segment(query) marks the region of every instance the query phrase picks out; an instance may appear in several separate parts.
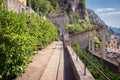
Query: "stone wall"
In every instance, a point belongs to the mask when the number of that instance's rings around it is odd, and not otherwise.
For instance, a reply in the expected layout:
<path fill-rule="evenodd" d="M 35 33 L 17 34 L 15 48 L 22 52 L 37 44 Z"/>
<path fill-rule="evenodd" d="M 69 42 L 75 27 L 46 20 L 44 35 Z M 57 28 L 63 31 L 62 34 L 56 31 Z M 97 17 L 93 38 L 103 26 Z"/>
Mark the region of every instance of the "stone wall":
<path fill-rule="evenodd" d="M 53 25 L 54 23 L 56 27 L 57 25 L 58 31 L 59 29 L 62 34 L 66 33 L 65 28 L 65 26 L 68 22 L 68 17 L 66 13 L 62 13 L 56 16 L 52 16 L 51 17 L 52 13 L 48 15 L 47 14 L 47 19 L 53 23 Z"/>
<path fill-rule="evenodd" d="M 67 47 L 67 51 L 69 56 L 69 60 L 72 67 L 73 75 L 74 73 L 75 80 L 96 80 L 94 78 L 87 68 L 86 69 L 86 75 L 84 75 L 84 68 L 85 68 L 83 63 L 77 56 L 76 58 L 77 55 L 76 54 L 71 47 L 72 46 L 67 46 L 66 49 Z"/>
<path fill-rule="evenodd" d="M 76 41 L 79 43 L 82 49 L 86 49 L 88 46 L 88 32 L 83 32 L 85 33 L 82 33 L 70 36 L 70 38 L 71 42 Z"/>
<path fill-rule="evenodd" d="M 29 7 L 26 6 L 18 0 L 4 0 L 3 5 L 8 11 L 14 11 L 18 13 L 25 11 L 23 12 L 29 12 Z M 34 12 L 34 9 L 33 11 L 31 7 L 30 9 L 30 13 L 33 12 Z"/>

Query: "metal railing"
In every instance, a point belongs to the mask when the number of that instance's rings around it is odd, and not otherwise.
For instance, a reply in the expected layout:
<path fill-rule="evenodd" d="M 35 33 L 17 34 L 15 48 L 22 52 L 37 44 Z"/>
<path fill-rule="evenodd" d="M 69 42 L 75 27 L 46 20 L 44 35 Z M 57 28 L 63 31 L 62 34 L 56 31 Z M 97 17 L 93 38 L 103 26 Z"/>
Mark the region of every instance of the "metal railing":
<path fill-rule="evenodd" d="M 86 74 L 86 70 L 87 64 L 88 62 L 91 66 L 92 65 L 93 68 L 106 80 L 110 80 L 101 70 L 88 59 L 85 55 L 81 54 L 81 55 L 84 59 L 85 61 L 84 74 L 85 76 Z"/>

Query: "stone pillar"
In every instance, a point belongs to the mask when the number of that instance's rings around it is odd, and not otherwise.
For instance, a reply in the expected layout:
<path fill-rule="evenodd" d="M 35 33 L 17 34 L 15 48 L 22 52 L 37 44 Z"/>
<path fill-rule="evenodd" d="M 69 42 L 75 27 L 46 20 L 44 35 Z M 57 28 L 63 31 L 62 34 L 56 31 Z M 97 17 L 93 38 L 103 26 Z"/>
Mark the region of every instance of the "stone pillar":
<path fill-rule="evenodd" d="M 118 61 L 118 72 L 120 75 L 120 61 Z"/>
<path fill-rule="evenodd" d="M 31 12 L 31 0 L 29 0 L 29 15 Z"/>
<path fill-rule="evenodd" d="M 112 48 L 112 40 L 110 38 L 110 48 Z"/>
<path fill-rule="evenodd" d="M 91 32 L 89 32 L 88 37 L 88 42 L 89 40 L 88 44 L 89 43 L 88 49 L 91 50 Z"/>
<path fill-rule="evenodd" d="M 96 51 L 95 50 L 95 46 L 94 41 L 96 31 L 94 31 L 96 30 L 92 31 L 92 52 Z"/>
<path fill-rule="evenodd" d="M 115 49 L 115 38 L 113 41 L 113 49 Z"/>
<path fill-rule="evenodd" d="M 115 39 L 115 49 L 117 49 L 117 39 Z"/>
<path fill-rule="evenodd" d="M 119 46 L 119 52 L 120 50 L 120 44 Z"/>
<path fill-rule="evenodd" d="M 19 5 L 18 13 L 21 13 L 21 6 Z"/>
<path fill-rule="evenodd" d="M 104 59 L 106 58 L 105 51 L 106 53 L 105 49 L 106 50 L 105 44 L 106 40 L 105 39 L 106 35 L 105 37 L 106 29 L 102 29 L 101 31 L 102 39 L 102 53 L 101 58 Z"/>

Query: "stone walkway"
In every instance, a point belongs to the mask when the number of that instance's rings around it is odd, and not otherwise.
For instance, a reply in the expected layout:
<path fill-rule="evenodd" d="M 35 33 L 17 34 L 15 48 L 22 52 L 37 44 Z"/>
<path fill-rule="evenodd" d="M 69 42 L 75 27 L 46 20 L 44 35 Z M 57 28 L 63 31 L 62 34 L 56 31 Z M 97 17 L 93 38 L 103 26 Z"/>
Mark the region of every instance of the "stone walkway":
<path fill-rule="evenodd" d="M 63 46 L 61 42 L 57 43 L 56 47 L 52 56 L 48 63 L 48 64 L 41 78 L 39 79 L 42 80 L 63 80 L 64 78 L 64 73 L 63 75 L 64 70 L 64 66 L 63 57 Z"/>
<path fill-rule="evenodd" d="M 74 80 L 73 77 L 73 76 L 70 66 L 68 66 L 69 64 L 69 62 L 67 58 L 65 58 L 66 55 L 64 54 L 63 43 L 60 41 L 55 41 L 44 49 L 38 52 L 38 54 L 36 54 L 33 58 L 32 64 L 31 62 L 26 69 L 24 74 L 21 76 L 16 78 L 16 80 L 68 80 L 68 79 L 71 78 L 70 80 Z M 64 69 L 67 69 L 69 73 L 66 73 L 66 70 Z M 72 76 L 67 76 L 65 74 L 68 74 Z M 67 64 L 65 64 L 66 62 L 67 60 Z M 68 78 L 65 77 L 70 77 Z"/>

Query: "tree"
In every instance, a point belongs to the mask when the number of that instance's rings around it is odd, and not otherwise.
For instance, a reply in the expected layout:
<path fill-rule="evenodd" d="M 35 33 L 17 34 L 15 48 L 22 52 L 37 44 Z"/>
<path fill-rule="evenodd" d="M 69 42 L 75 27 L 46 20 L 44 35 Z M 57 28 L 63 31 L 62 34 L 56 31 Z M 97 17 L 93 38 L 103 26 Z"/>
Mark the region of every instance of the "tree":
<path fill-rule="evenodd" d="M 35 9 L 37 9 L 38 7 L 39 11 L 40 12 L 44 15 L 45 15 L 50 12 L 53 8 L 50 2 L 51 1 L 44 0 L 40 0 L 36 2 Z"/>
<path fill-rule="evenodd" d="M 56 7 L 59 2 L 59 0 L 49 0 L 54 8 Z"/>
<path fill-rule="evenodd" d="M 0 0 L 0 6 L 2 4 L 3 0 Z"/>
<path fill-rule="evenodd" d="M 50 12 L 53 8 L 53 6 L 52 6 L 50 1 L 46 0 L 31 0 L 31 6 L 36 12 L 38 8 L 39 9 L 39 13 L 42 13 L 40 14 L 45 15 Z M 29 7 L 29 0 L 27 0 L 27 4 Z"/>

